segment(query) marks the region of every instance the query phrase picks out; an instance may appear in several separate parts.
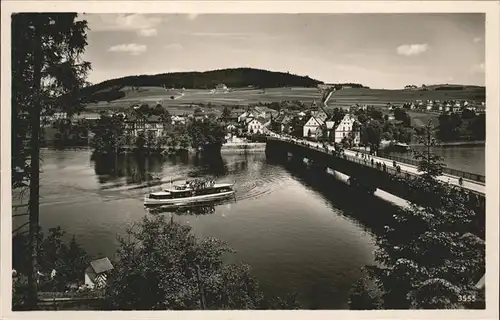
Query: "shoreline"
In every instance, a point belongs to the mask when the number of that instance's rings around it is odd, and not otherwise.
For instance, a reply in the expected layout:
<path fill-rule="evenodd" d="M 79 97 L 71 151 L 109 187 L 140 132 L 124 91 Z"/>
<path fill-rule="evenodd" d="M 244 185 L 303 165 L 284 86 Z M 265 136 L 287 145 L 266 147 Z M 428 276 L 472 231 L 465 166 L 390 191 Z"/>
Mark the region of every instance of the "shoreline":
<path fill-rule="evenodd" d="M 265 150 L 266 146 L 265 142 L 243 142 L 239 143 L 227 143 L 222 146 L 221 151 L 261 151 Z"/>
<path fill-rule="evenodd" d="M 483 145 L 484 146 L 486 141 L 482 141 L 479 140 L 475 141 L 459 141 L 445 142 L 441 142 L 438 147 L 443 147 L 462 146 L 479 146 Z M 423 146 L 423 144 L 411 144 L 408 146 L 413 147 Z"/>

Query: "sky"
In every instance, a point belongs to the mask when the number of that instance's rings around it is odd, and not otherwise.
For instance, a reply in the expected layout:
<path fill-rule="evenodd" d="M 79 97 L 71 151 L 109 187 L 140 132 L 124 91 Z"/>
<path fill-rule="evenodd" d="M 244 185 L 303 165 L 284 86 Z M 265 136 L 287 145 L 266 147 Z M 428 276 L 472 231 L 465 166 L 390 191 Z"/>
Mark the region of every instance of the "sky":
<path fill-rule="evenodd" d="M 485 38 L 485 15 L 476 13 L 448 14 L 375 14 L 364 14 L 94 14 L 80 14 L 81 19 L 88 20 L 88 43 L 84 59 L 91 62 L 93 70 L 87 79 L 94 84 L 113 78 L 133 75 L 188 71 L 204 71 L 227 68 L 248 67 L 292 73 L 313 78 L 327 83 L 348 82 L 360 83 L 375 88 L 401 88 L 409 84 L 461 84 L 484 85 Z"/>

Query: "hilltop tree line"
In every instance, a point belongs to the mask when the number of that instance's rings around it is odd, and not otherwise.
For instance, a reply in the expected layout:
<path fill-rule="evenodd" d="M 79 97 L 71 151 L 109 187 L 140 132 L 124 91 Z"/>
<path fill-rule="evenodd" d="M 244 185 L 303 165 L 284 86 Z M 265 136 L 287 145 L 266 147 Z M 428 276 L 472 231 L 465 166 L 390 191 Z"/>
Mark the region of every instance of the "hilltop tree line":
<path fill-rule="evenodd" d="M 290 73 L 276 72 L 258 69 L 248 68 L 236 68 L 234 69 L 222 69 L 203 72 L 189 72 L 167 73 L 152 75 L 143 75 L 131 76 L 108 80 L 95 85 L 90 86 L 83 89 L 84 98 L 88 101 L 108 101 L 119 99 L 122 95 L 120 89 L 126 86 L 133 86 L 138 87 L 145 86 L 170 87 L 192 89 L 213 89 L 218 84 L 223 83 L 229 87 L 245 87 L 252 86 L 258 88 L 270 88 L 294 86 L 299 87 L 315 87 L 323 82 L 311 78 L 308 76 L 301 76 Z"/>

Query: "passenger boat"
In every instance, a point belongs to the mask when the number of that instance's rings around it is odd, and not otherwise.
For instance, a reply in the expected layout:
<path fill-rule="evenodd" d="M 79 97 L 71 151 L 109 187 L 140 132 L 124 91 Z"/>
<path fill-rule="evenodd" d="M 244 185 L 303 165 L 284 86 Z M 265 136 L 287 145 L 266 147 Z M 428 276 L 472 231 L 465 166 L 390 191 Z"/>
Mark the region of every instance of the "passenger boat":
<path fill-rule="evenodd" d="M 234 195 L 236 193 L 233 189 L 234 184 L 226 183 L 216 183 L 212 181 L 196 180 L 188 181 L 183 185 L 179 185 L 173 186 L 162 191 L 150 193 L 144 197 L 144 205 L 184 205 L 222 199 L 227 198 Z"/>

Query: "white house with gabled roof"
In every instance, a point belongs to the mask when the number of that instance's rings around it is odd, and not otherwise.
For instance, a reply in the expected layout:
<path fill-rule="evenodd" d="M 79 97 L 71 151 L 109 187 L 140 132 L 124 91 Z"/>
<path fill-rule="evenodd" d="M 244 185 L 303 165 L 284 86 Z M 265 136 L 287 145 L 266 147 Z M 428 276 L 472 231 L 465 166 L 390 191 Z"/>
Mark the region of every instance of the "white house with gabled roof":
<path fill-rule="evenodd" d="M 315 117 L 316 116 L 311 116 L 308 120 L 303 127 L 303 137 L 317 138 L 317 135 L 320 130 L 317 129 L 324 125 L 324 121 Z"/>

